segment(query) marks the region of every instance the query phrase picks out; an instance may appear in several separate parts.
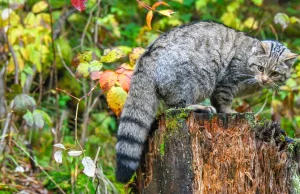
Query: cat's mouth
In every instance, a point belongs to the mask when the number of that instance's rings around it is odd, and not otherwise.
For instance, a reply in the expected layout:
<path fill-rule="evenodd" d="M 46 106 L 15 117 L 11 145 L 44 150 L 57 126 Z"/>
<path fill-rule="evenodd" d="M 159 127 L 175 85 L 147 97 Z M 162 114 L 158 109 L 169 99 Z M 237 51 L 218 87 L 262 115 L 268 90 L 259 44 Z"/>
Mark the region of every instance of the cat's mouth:
<path fill-rule="evenodd" d="M 261 86 L 266 86 L 264 87 L 269 86 L 273 83 L 272 82 L 269 78 L 269 77 L 265 75 L 261 75 L 259 76 L 255 76 L 255 77 L 257 81 Z"/>

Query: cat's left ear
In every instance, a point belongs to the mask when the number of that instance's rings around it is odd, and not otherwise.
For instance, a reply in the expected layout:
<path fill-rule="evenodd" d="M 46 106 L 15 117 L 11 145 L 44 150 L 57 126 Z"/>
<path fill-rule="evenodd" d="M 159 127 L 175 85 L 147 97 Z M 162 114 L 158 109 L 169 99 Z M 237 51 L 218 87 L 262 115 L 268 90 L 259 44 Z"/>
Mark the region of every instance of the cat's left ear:
<path fill-rule="evenodd" d="M 254 47 L 252 47 L 252 54 L 257 55 L 267 55 L 269 49 L 268 44 L 261 41 L 257 41 Z"/>
<path fill-rule="evenodd" d="M 270 51 L 268 44 L 264 42 L 260 41 L 260 43 L 266 55 L 267 54 L 268 54 L 269 49 Z"/>
<path fill-rule="evenodd" d="M 299 55 L 294 53 L 288 53 L 286 56 L 285 61 L 284 59 L 285 64 L 289 67 L 293 67 L 292 66 L 295 62 L 297 59 Z"/>

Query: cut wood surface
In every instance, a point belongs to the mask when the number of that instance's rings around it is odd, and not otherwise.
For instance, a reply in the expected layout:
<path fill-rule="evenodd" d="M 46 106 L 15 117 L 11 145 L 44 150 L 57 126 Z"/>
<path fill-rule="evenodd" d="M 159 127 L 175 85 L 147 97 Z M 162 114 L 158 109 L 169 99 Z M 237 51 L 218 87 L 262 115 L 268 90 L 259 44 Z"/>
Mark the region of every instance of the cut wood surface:
<path fill-rule="evenodd" d="M 166 116 L 160 118 L 158 128 L 151 136 L 145 149 L 145 154 L 138 171 L 135 184 L 138 193 L 153 194 L 159 193 L 164 194 L 198 194 L 222 193 L 226 194 L 245 193 L 278 193 L 282 194 L 287 193 L 300 193 L 299 184 L 299 155 L 297 151 L 299 147 L 297 143 L 289 146 L 278 146 L 274 139 L 270 137 L 267 142 L 262 139 L 254 124 L 254 118 L 253 114 L 218 114 L 212 115 L 189 112 L 183 109 L 179 109 L 167 112 Z M 274 136 L 275 130 L 267 131 Z"/>

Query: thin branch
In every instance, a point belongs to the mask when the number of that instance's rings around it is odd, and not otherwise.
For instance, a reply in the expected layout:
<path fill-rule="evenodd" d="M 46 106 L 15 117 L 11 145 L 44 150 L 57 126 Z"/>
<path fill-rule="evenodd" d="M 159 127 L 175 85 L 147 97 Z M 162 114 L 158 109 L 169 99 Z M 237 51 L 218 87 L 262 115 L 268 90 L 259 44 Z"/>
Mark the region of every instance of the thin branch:
<path fill-rule="evenodd" d="M 95 27 L 94 31 L 95 29 L 94 38 L 94 46 L 96 47 L 98 40 L 98 27 L 97 20 L 95 20 Z M 95 16 L 97 18 L 101 17 L 100 16 L 101 6 L 101 0 L 97 0 L 98 8 L 97 12 Z"/>
<path fill-rule="evenodd" d="M 14 78 L 14 82 L 15 84 L 19 84 L 19 66 L 16 54 L 15 53 L 15 52 L 10 43 L 7 35 L 5 35 L 5 38 L 7 42 L 10 53 L 11 52 L 14 63 L 14 68 L 15 66 L 14 71 L 15 73 Z"/>
<path fill-rule="evenodd" d="M 81 37 L 80 44 L 81 51 L 83 51 L 83 49 L 84 39 L 89 26 L 90 25 L 94 10 L 98 7 L 97 6 L 96 4 L 92 9 L 89 15 L 89 17 L 86 25 L 85 26 L 84 30 Z"/>

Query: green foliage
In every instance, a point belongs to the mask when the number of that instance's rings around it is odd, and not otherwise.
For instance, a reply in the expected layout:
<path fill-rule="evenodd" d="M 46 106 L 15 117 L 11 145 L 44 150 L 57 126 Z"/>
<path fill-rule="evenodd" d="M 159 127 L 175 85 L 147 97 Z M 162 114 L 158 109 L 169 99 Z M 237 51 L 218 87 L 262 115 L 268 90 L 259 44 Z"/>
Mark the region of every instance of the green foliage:
<path fill-rule="evenodd" d="M 98 181 L 94 182 L 82 173 L 83 167 L 78 159 L 65 156 L 62 165 L 55 165 L 52 157 L 55 151 L 53 147 L 53 143 L 63 143 L 67 148 L 74 147 L 76 105 L 78 101 L 71 96 L 84 96 L 78 108 L 77 120 L 78 124 L 78 138 L 81 142 L 86 154 L 94 159 L 100 146 L 97 165 L 103 169 L 103 181 L 108 185 L 110 180 L 120 193 L 124 193 L 124 185 L 115 182 L 115 151 L 117 124 L 117 118 L 108 107 L 107 102 L 98 87 L 88 96 L 88 91 L 96 85 L 96 81 L 88 81 L 78 77 L 87 77 L 93 72 L 109 70 L 114 70 L 128 60 L 133 67 L 137 57 L 129 54 L 136 47 L 145 47 L 155 40 L 158 36 L 172 28 L 189 22 L 203 20 L 213 20 L 242 31 L 260 39 L 274 39 L 284 43 L 295 53 L 299 53 L 300 47 L 300 24 L 299 3 L 292 1 L 287 1 L 283 4 L 269 3 L 264 0 L 254 0 L 249 1 L 241 0 L 234 1 L 222 0 L 174 0 L 166 1 L 175 12 L 170 18 L 160 14 L 154 14 L 152 21 L 152 31 L 146 26 L 146 15 L 149 10 L 145 9 L 135 1 L 127 0 L 102 0 L 100 6 L 96 5 L 98 0 L 88 0 L 86 11 L 82 12 L 70 12 L 70 0 L 51 0 L 49 5 L 44 1 L 32 0 L 26 1 L 22 0 L 8 1 L 0 0 L 0 41 L 5 40 L 3 36 L 7 33 L 7 39 L 11 47 L 4 41 L 0 45 L 0 70 L 5 69 L 4 87 L 0 89 L 7 104 L 0 102 L 1 116 L 1 130 L 5 126 L 10 108 L 10 103 L 15 100 L 13 117 L 11 121 L 13 130 L 10 136 L 16 142 L 24 146 L 26 140 L 32 147 L 33 155 L 36 160 L 63 190 L 69 193 L 73 191 L 94 193 Z M 290 137 L 299 136 L 300 132 L 300 66 L 298 61 L 293 68 L 291 77 L 279 91 L 265 90 L 259 95 L 245 99 L 236 99 L 234 103 L 236 110 L 243 112 L 252 111 L 256 113 L 261 109 L 267 97 L 266 105 L 259 116 L 279 121 Z M 7 155 L 0 154 L 1 169 L 8 169 L 2 172 L 13 172 L 18 165 L 29 166 L 29 158 L 11 141 L 6 147 Z M 35 181 L 54 193 L 59 192 L 57 185 L 43 172 L 33 172 L 39 175 Z M 5 191 L 18 192 L 20 187 L 15 186 L 14 180 L 5 182 L 5 187 L 0 184 L 0 192 Z M 79 58 L 77 66 L 73 64 L 72 58 L 78 53 L 83 53 Z M 176 128 L 180 123 L 174 121 L 168 124 L 170 128 Z M 145 4 L 152 5 L 157 1 L 151 0 L 143 0 Z M 183 120 L 188 113 L 183 112 L 177 116 Z M 0 178 L 11 179 L 5 174 L 0 174 Z M 163 156 L 164 143 L 159 148 Z M 57 87 L 68 93 L 56 91 Z M 52 30 L 56 40 L 52 42 Z M 53 30 L 51 24 L 51 15 L 53 20 Z M 6 58 L 2 63 L 2 56 Z M 30 172 L 23 172 L 29 176 Z"/>

